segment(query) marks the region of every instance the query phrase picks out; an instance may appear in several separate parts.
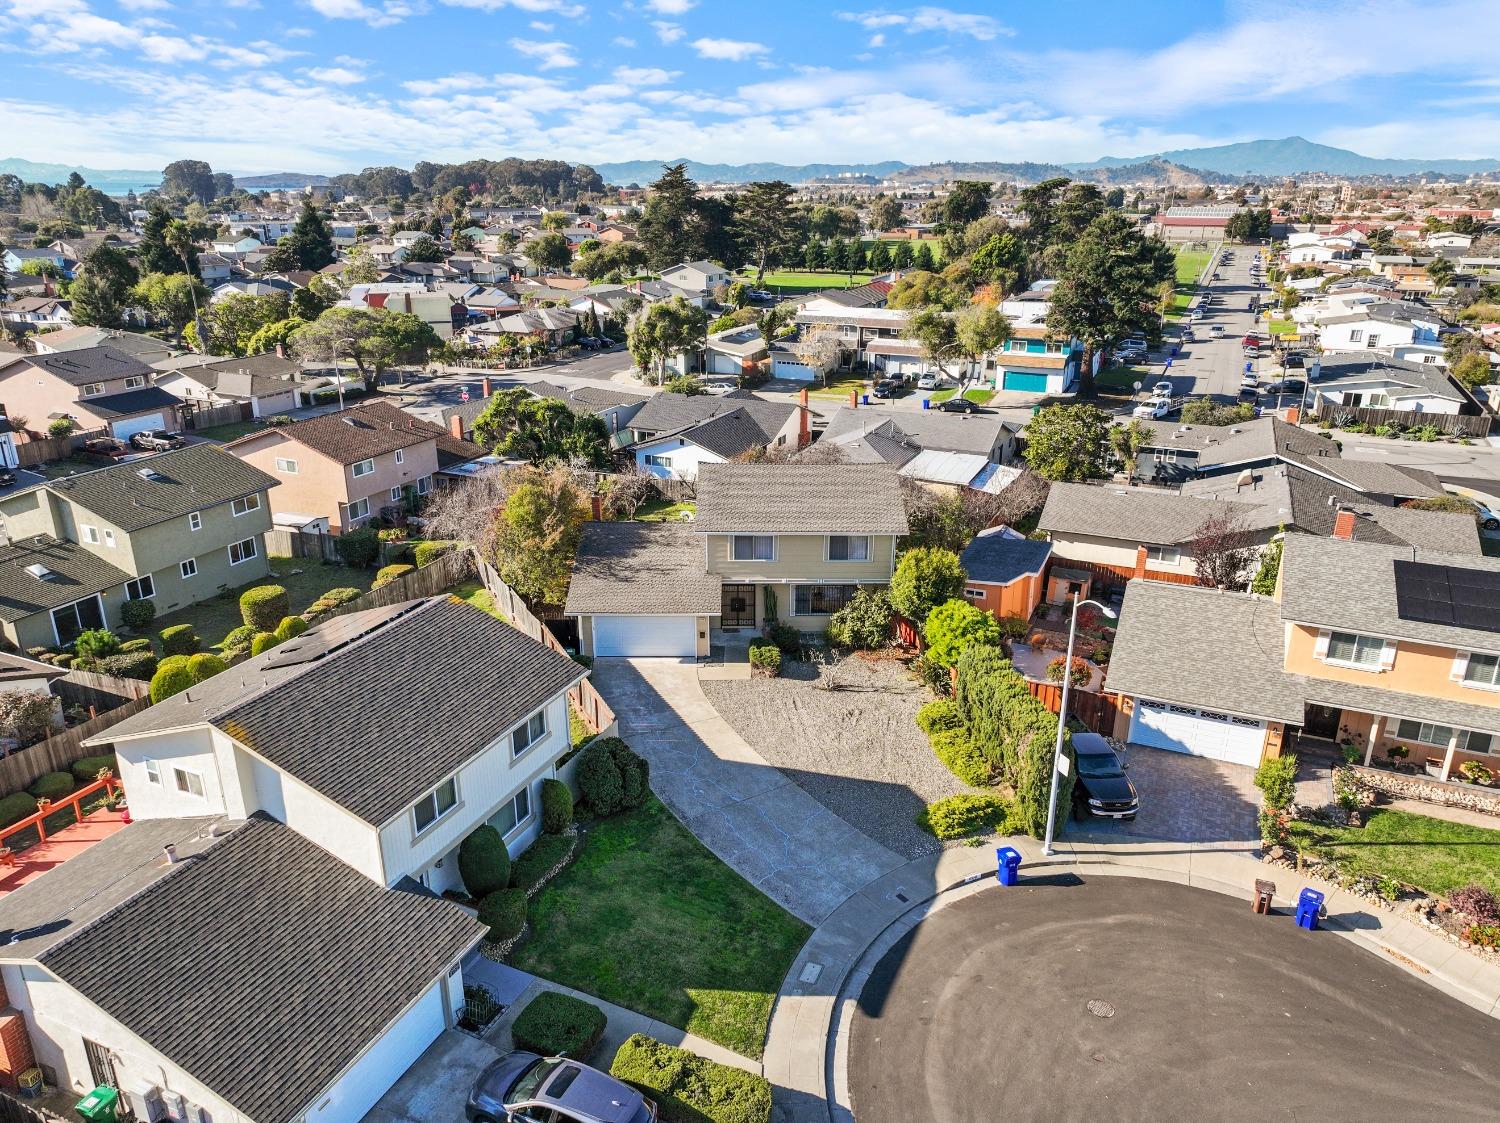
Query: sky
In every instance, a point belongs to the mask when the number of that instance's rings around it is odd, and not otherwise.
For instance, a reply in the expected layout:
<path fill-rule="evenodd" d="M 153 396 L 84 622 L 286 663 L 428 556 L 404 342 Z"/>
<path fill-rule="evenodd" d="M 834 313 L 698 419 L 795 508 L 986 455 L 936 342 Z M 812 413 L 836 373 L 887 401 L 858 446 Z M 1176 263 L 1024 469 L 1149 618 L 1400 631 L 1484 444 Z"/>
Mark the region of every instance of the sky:
<path fill-rule="evenodd" d="M 1500 157 L 1500 88 L 1492 39 L 1500 0 L 1284 0 L 1278 3 L 1082 0 L 931 5 L 830 0 L 101 0 L 0 0 L 0 155 L 101 168 L 155 169 L 176 158 L 197 158 L 238 174 L 290 171 L 331 174 L 372 165 L 522 156 L 594 163 L 684 157 L 710 162 L 1081 161 L 1293 134 L 1380 157 Z"/>

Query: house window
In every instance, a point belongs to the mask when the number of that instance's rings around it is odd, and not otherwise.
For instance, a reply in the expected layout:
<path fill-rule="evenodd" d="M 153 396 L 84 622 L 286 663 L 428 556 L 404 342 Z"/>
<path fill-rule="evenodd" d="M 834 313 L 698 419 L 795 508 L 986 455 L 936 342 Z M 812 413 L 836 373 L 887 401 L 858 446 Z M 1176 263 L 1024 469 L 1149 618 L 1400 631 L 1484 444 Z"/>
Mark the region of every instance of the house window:
<path fill-rule="evenodd" d="M 1046 353 L 1051 354 L 1059 354 L 1064 353 L 1065 345 L 1060 342 L 1047 342 L 1045 346 Z"/>
<path fill-rule="evenodd" d="M 1178 455 L 1176 449 L 1166 449 L 1154 453 L 1155 460 L 1159 463 L 1168 464 L 1176 464 L 1178 461 Z"/>
<path fill-rule="evenodd" d="M 232 516 L 237 517 L 260 509 L 260 500 L 258 495 L 253 494 L 231 502 Z"/>
<path fill-rule="evenodd" d="M 402 497 L 402 488 L 398 486 L 390 488 L 389 497 L 392 502 L 400 501 Z"/>
<path fill-rule="evenodd" d="M 1500 686 L 1500 656 L 1486 654 L 1472 653 L 1467 656 L 1467 663 L 1464 674 L 1464 683 L 1488 686 Z"/>
<path fill-rule="evenodd" d="M 1396 724 L 1396 736 L 1402 740 L 1408 740 L 1427 745 L 1446 748 L 1454 734 L 1454 728 L 1433 723 L 1401 718 Z M 1489 753 L 1494 742 L 1493 735 L 1463 730 L 1458 732 L 1458 747 L 1466 751 L 1481 753 Z"/>
<path fill-rule="evenodd" d="M 418 495 L 426 495 L 431 491 L 432 483 L 432 476 L 423 476 L 417 482 L 416 486 Z"/>
<path fill-rule="evenodd" d="M 154 598 L 155 593 L 153 575 L 146 574 L 126 583 L 125 588 L 127 600 L 137 600 Z"/>
<path fill-rule="evenodd" d="M 190 558 L 180 562 L 180 574 L 183 579 L 191 578 L 197 575 L 198 571 L 196 559 Z"/>
<path fill-rule="evenodd" d="M 352 523 L 364 518 L 369 515 L 369 502 L 368 498 L 362 498 L 347 505 L 347 514 L 348 520 Z"/>
<path fill-rule="evenodd" d="M 1363 667 L 1379 666 L 1386 642 L 1380 638 L 1339 632 L 1335 632 L 1330 635 L 1326 657 L 1327 661 Z"/>
<path fill-rule="evenodd" d="M 258 548 L 255 538 L 251 538 L 231 544 L 228 548 L 229 558 L 231 566 L 253 559 L 258 556 Z"/>
<path fill-rule="evenodd" d="M 100 383 L 83 384 L 80 390 L 80 396 L 85 398 L 102 394 L 104 390 L 104 385 Z"/>
<path fill-rule="evenodd" d="M 1380 338 L 1379 333 L 1373 333 L 1369 336 L 1366 344 L 1367 348 L 1374 348 L 1378 346 Z"/>
<path fill-rule="evenodd" d="M 113 549 L 116 545 L 115 535 L 113 531 L 109 529 L 103 530 L 104 543 L 106 547 Z"/>
<path fill-rule="evenodd" d="M 275 463 L 275 468 L 277 472 L 285 474 L 298 474 L 298 463 L 295 459 L 285 458 L 276 458 Z"/>
<path fill-rule="evenodd" d="M 732 558 L 737 561 L 774 561 L 774 537 L 769 535 L 735 535 L 733 539 Z"/>
<path fill-rule="evenodd" d="M 162 782 L 160 767 L 159 762 L 154 759 L 148 759 L 143 762 L 147 777 L 150 783 L 160 786 Z"/>
<path fill-rule="evenodd" d="M 137 375 L 126 377 L 124 381 L 124 388 L 129 389 L 140 388 L 146 384 L 146 380 L 144 376 Z"/>
<path fill-rule="evenodd" d="M 1147 561 L 1165 565 L 1175 565 L 1181 562 L 1181 553 L 1179 548 L 1168 546 L 1147 546 Z"/>
<path fill-rule="evenodd" d="M 367 459 L 358 462 L 353 465 L 352 472 L 353 477 L 358 478 L 373 474 L 374 470 L 374 459 Z"/>
<path fill-rule="evenodd" d="M 491 821 L 491 825 L 500 833 L 502 837 L 507 837 L 530 818 L 531 813 L 529 788 L 522 787 L 512 799 L 505 804 Z"/>
<path fill-rule="evenodd" d="M 83 631 L 102 628 L 106 626 L 101 602 L 97 595 L 52 610 L 51 615 L 58 645 L 70 646 Z"/>
<path fill-rule="evenodd" d="M 174 767 L 173 772 L 176 789 L 181 792 L 199 797 L 205 796 L 202 776 L 198 773 L 178 767 Z"/>
<path fill-rule="evenodd" d="M 972 587 L 967 587 L 962 591 L 965 598 L 972 600 L 982 600 L 985 596 L 985 590 Z"/>
<path fill-rule="evenodd" d="M 1012 339 L 1008 341 L 1007 350 L 1014 352 L 1025 352 L 1027 347 L 1026 340 Z"/>
<path fill-rule="evenodd" d="M 457 806 L 456 779 L 450 778 L 422 797 L 414 804 L 413 811 L 416 834 L 422 833 Z"/>
<path fill-rule="evenodd" d="M 798 585 L 795 590 L 794 601 L 794 615 L 829 615 L 843 608 L 859 589 L 858 585 Z"/>
<path fill-rule="evenodd" d="M 92 544 L 100 544 L 100 536 L 97 528 L 89 525 L 83 525 L 81 528 L 84 538 L 85 543 Z"/>
<path fill-rule="evenodd" d="M 545 736 L 547 731 L 545 711 L 538 711 L 512 733 L 512 755 L 514 759 L 520 756 L 539 740 Z"/>
<path fill-rule="evenodd" d="M 833 535 L 828 538 L 828 558 L 832 561 L 868 561 L 870 556 L 870 545 L 868 536 Z"/>
<path fill-rule="evenodd" d="M 202 528 L 202 519 L 201 512 L 194 511 L 189 514 L 189 524 L 190 530 L 196 532 Z"/>
<path fill-rule="evenodd" d="M 1351 343 L 1359 343 L 1363 341 L 1364 333 L 1362 329 L 1356 329 L 1349 332 L 1349 339 Z"/>
<path fill-rule="evenodd" d="M 657 454 L 646 454 L 643 459 L 646 466 L 667 468 L 671 468 L 671 461 L 669 457 Z"/>
<path fill-rule="evenodd" d="M 394 459 L 396 464 L 404 464 L 404 450 L 399 449 L 394 451 Z"/>

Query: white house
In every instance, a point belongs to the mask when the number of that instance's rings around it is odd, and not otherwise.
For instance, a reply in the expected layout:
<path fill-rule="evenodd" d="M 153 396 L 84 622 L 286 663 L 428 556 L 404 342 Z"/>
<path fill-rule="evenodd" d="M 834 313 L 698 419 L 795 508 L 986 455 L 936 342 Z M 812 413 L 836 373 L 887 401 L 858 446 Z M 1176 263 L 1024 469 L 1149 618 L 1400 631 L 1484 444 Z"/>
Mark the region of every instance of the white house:
<path fill-rule="evenodd" d="M 709 261 L 701 260 L 668 267 L 661 272 L 661 280 L 676 289 L 691 303 L 702 308 L 712 301 L 713 292 L 719 285 L 728 285 L 732 279 L 728 269 Z"/>
<path fill-rule="evenodd" d="M 211 243 L 211 252 L 224 255 L 240 255 L 250 253 L 263 248 L 264 243 L 258 238 L 250 235 L 234 235 L 229 237 L 215 239 Z"/>
<path fill-rule="evenodd" d="M 1324 400 L 1336 405 L 1458 415 L 1472 400 L 1438 365 L 1399 361 L 1378 355 L 1345 355 L 1324 355 L 1309 370 L 1309 395 L 1315 400 Z"/>
<path fill-rule="evenodd" d="M 1382 301 L 1376 298 L 1345 314 L 1325 315 L 1317 318 L 1319 345 L 1325 353 L 1374 351 L 1390 356 L 1395 348 L 1418 346 L 1441 349 L 1443 336 L 1455 330 L 1437 314 L 1424 306 L 1407 302 Z"/>
<path fill-rule="evenodd" d="M 742 390 L 720 396 L 661 393 L 649 397 L 628 421 L 632 442 L 628 447 L 641 471 L 660 478 L 695 479 L 702 464 L 732 461 L 757 448 L 772 449 L 804 447 L 810 440 L 809 411 L 806 405 L 767 401 Z"/>

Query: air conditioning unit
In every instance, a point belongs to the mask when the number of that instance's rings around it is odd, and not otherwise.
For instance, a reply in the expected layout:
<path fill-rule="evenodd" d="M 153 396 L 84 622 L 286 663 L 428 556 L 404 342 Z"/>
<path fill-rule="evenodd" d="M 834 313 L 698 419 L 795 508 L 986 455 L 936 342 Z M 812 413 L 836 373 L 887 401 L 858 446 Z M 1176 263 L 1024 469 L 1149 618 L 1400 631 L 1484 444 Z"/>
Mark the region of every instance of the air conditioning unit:
<path fill-rule="evenodd" d="M 148 1081 L 142 1080 L 132 1085 L 126 1092 L 126 1099 L 135 1118 L 142 1123 L 163 1123 L 167 1118 L 167 1109 L 160 1089 Z"/>
<path fill-rule="evenodd" d="M 190 1123 L 187 1114 L 187 1103 L 181 1095 L 169 1090 L 161 1090 L 160 1094 L 165 1108 L 166 1118 L 175 1123 Z"/>
<path fill-rule="evenodd" d="M 211 1113 L 206 1109 L 198 1105 L 189 1105 L 189 1123 L 214 1123 Z"/>

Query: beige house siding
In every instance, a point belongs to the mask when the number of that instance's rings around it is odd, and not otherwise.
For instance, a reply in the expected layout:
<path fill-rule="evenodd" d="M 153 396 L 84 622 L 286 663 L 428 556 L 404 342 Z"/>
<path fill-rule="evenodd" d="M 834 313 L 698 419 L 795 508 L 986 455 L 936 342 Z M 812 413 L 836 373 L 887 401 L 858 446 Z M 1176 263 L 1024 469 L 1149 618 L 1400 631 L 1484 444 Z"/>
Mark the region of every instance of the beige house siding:
<path fill-rule="evenodd" d="M 57 642 L 49 611 L 41 612 L 14 622 L 8 622 L 3 625 L 3 634 L 23 652 L 32 647 L 55 647 Z M 123 627 L 120 618 L 120 606 L 124 600 L 124 589 L 116 586 L 101 593 L 106 624 L 113 630 L 120 631 Z"/>
<path fill-rule="evenodd" d="M 1054 545 L 1052 557 L 1056 561 L 1083 561 L 1134 569 L 1136 564 L 1138 543 L 1131 541 L 1100 536 L 1053 532 L 1048 536 Z M 1151 560 L 1146 563 L 1151 570 L 1192 576 L 1196 575 L 1196 562 L 1186 550 L 1179 547 L 1180 555 L 1179 561 L 1173 564 Z"/>
<path fill-rule="evenodd" d="M 706 564 L 708 572 L 721 574 L 725 581 L 768 583 L 791 582 L 825 584 L 884 583 L 889 581 L 894 571 L 896 538 L 892 535 L 870 535 L 870 560 L 859 562 L 831 561 L 827 559 L 827 535 L 775 535 L 775 552 L 772 561 L 736 561 L 731 556 L 731 534 L 710 534 L 706 536 Z"/>
<path fill-rule="evenodd" d="M 112 414 L 108 419 L 88 409 L 89 398 L 81 398 L 81 388 L 58 377 L 45 369 L 20 362 L 0 373 L 0 395 L 10 416 L 25 418 L 30 429 L 44 433 L 51 414 L 68 414 L 75 418 L 80 428 L 87 430 L 107 428 L 110 420 L 119 421 L 120 417 Z M 144 387 L 127 387 L 122 378 L 103 381 L 103 391 L 90 398 L 99 398 Z M 170 417 L 166 422 L 170 425 L 176 423 Z"/>

